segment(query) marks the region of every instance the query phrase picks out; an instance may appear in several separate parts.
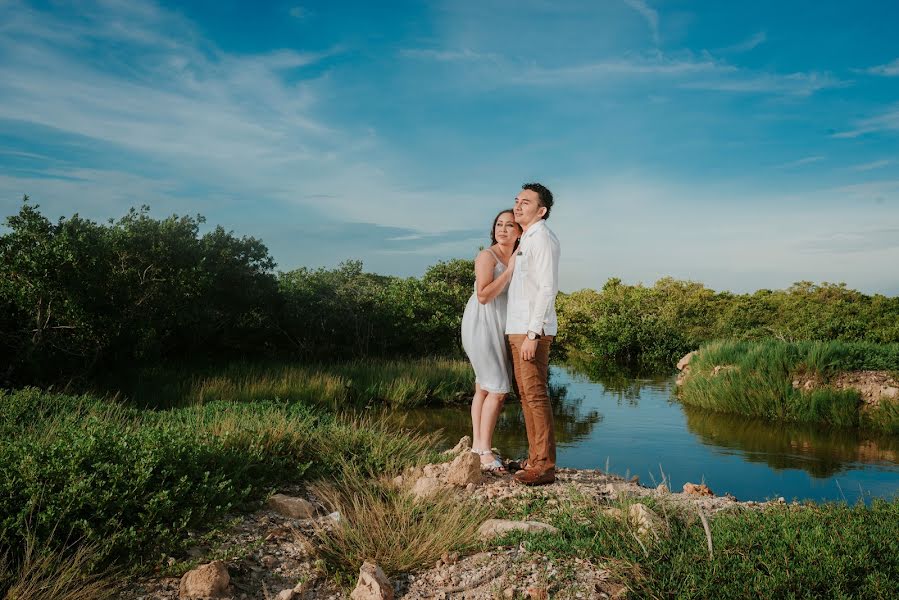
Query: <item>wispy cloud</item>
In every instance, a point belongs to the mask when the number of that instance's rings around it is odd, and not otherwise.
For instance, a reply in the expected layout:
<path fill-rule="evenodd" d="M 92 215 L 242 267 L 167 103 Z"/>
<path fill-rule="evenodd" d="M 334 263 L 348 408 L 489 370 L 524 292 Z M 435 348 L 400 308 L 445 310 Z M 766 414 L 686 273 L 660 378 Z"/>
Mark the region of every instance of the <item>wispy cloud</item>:
<path fill-rule="evenodd" d="M 899 105 L 895 105 L 890 109 L 879 115 L 856 121 L 853 128 L 845 131 L 832 134 L 836 138 L 856 138 L 867 134 L 885 131 L 890 132 L 899 131 Z"/>
<path fill-rule="evenodd" d="M 851 82 L 840 79 L 829 73 L 819 73 L 815 72 L 782 74 L 761 72 L 761 73 L 742 70 L 736 71 L 726 77 L 702 78 L 684 83 L 682 87 L 690 89 L 695 89 L 724 92 L 741 93 L 773 94 L 791 96 L 806 97 L 823 90 L 850 86 Z"/>
<path fill-rule="evenodd" d="M 899 57 L 891 62 L 884 64 L 864 69 L 864 72 L 874 75 L 893 77 L 899 76 Z"/>
<path fill-rule="evenodd" d="M 846 253 L 856 253 L 889 250 L 899 248 L 899 228 L 878 228 L 858 231 L 842 231 L 825 236 L 802 241 L 797 244 L 798 249 L 807 251 L 837 254 Z"/>
<path fill-rule="evenodd" d="M 767 35 L 765 31 L 759 31 L 748 38 L 735 44 L 719 49 L 717 52 L 724 54 L 730 54 L 747 52 L 759 46 L 767 41 Z"/>
<path fill-rule="evenodd" d="M 491 61 L 495 61 L 500 60 L 500 57 L 494 54 L 477 52 L 467 48 L 456 50 L 444 50 L 416 48 L 400 49 L 400 55 L 404 57 L 417 59 L 432 60 L 439 62 Z"/>
<path fill-rule="evenodd" d="M 819 162 L 826 158 L 823 156 L 818 155 L 807 157 L 779 165 L 775 168 L 782 169 L 790 169 L 800 167 L 802 166 Z"/>
<path fill-rule="evenodd" d="M 296 19 L 301 20 L 306 19 L 311 16 L 311 12 L 309 9 L 299 5 L 293 7 L 288 11 L 290 16 Z"/>
<path fill-rule="evenodd" d="M 659 24 L 659 15 L 657 11 L 649 6 L 646 0 L 623 0 L 627 5 L 639 13 L 646 21 L 651 33 L 653 41 L 656 46 L 660 45 Z"/>
<path fill-rule="evenodd" d="M 870 162 L 856 165 L 850 167 L 850 170 L 861 172 L 873 170 L 877 169 L 882 168 L 891 164 L 892 162 L 891 160 L 884 159 Z"/>

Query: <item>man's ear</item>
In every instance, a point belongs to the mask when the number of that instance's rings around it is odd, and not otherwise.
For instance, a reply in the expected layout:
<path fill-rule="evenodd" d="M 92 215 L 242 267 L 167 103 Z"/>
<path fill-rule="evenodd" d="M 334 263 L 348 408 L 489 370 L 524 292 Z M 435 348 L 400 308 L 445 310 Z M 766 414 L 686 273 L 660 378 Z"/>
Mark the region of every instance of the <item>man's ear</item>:
<path fill-rule="evenodd" d="M 539 215 L 541 219 L 544 218 L 547 212 L 547 208 L 543 206 L 541 206 L 538 210 Z"/>

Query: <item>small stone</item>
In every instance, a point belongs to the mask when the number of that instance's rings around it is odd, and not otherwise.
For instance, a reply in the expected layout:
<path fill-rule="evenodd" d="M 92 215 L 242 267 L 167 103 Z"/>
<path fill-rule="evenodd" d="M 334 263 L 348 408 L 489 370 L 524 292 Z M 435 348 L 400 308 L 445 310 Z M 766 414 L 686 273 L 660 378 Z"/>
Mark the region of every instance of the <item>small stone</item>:
<path fill-rule="evenodd" d="M 493 537 L 513 531 L 522 531 L 530 533 L 546 532 L 551 533 L 557 533 L 558 529 L 550 525 L 536 521 L 517 521 L 497 519 L 488 519 L 479 527 L 479 535 L 483 538 Z"/>
<path fill-rule="evenodd" d="M 450 455 L 454 455 L 471 450 L 471 446 L 472 442 L 471 437 L 466 435 L 462 437 L 456 445 L 451 449 L 444 451 L 444 454 Z"/>
<path fill-rule="evenodd" d="M 404 476 L 400 475 L 393 478 L 392 482 L 395 487 L 400 488 L 403 486 L 404 480 Z"/>
<path fill-rule="evenodd" d="M 336 524 L 340 524 L 342 520 L 342 517 L 339 511 L 334 511 L 326 516 L 326 519 L 330 520 Z"/>
<path fill-rule="evenodd" d="M 452 462 L 449 468 L 446 479 L 448 483 L 461 486 L 466 486 L 470 483 L 478 484 L 482 478 L 481 465 L 479 456 L 470 452 L 465 452 L 456 457 Z"/>
<path fill-rule="evenodd" d="M 292 518 L 301 519 L 312 518 L 315 514 L 315 508 L 312 503 L 302 498 L 294 497 L 281 494 L 274 494 L 267 502 L 268 507 L 282 515 Z"/>
<path fill-rule="evenodd" d="M 259 562 L 264 568 L 271 569 L 278 565 L 278 559 L 271 555 L 265 555 L 260 558 Z"/>
<path fill-rule="evenodd" d="M 692 351 L 687 354 L 678 361 L 676 367 L 679 371 L 683 371 L 689 364 L 694 357 L 698 354 L 698 350 Z"/>
<path fill-rule="evenodd" d="M 184 574 L 179 583 L 179 599 L 184 600 L 190 600 L 202 598 L 219 598 L 227 595 L 227 589 L 230 582 L 230 578 L 227 569 L 221 561 L 214 562 L 202 565 Z"/>
<path fill-rule="evenodd" d="M 531 600 L 548 600 L 548 592 L 546 588 L 541 586 L 534 586 L 527 588 L 526 593 Z"/>
<path fill-rule="evenodd" d="M 442 485 L 436 477 L 423 476 L 418 479 L 413 486 L 411 492 L 416 499 L 424 499 L 429 498 L 437 494 L 442 489 Z"/>
<path fill-rule="evenodd" d="M 689 482 L 684 484 L 683 488 L 683 492 L 687 494 L 702 496 L 714 496 L 714 493 L 709 489 L 707 485 L 703 484 L 694 484 Z"/>
<path fill-rule="evenodd" d="M 503 598 L 508 599 L 513 599 L 516 593 L 516 588 L 512 587 L 510 587 L 503 590 Z"/>
<path fill-rule="evenodd" d="M 651 534 L 658 537 L 665 527 L 664 521 L 653 511 L 641 503 L 635 503 L 630 506 L 628 510 L 628 521 L 637 528 L 638 535 L 645 537 Z"/>
<path fill-rule="evenodd" d="M 292 589 L 284 589 L 276 595 L 276 600 L 293 600 L 295 595 L 294 590 Z"/>
<path fill-rule="evenodd" d="M 656 489 L 658 493 L 664 494 L 668 494 L 670 491 L 668 487 L 664 484 L 659 484 Z"/>
<path fill-rule="evenodd" d="M 393 587 L 381 568 L 376 564 L 366 561 L 360 569 L 360 576 L 356 587 L 350 595 L 351 600 L 392 600 L 394 597 Z"/>
<path fill-rule="evenodd" d="M 466 485 L 466 492 L 471 493 L 476 489 L 476 485 L 474 483 L 470 483 Z"/>

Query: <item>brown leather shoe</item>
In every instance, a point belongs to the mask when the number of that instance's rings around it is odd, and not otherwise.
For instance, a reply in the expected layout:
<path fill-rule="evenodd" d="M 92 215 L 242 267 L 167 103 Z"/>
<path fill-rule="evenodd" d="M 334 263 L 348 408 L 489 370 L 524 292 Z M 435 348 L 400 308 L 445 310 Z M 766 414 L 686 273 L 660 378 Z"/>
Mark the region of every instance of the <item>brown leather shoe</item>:
<path fill-rule="evenodd" d="M 540 473 L 538 471 L 530 469 L 525 469 L 514 474 L 515 480 L 525 485 L 532 486 L 551 484 L 555 481 L 554 469 Z"/>

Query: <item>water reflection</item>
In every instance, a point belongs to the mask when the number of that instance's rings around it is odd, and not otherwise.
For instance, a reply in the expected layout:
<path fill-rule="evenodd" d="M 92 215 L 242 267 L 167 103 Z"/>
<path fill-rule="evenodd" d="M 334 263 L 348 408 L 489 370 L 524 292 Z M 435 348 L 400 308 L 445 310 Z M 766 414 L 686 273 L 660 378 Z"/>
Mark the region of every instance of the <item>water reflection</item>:
<path fill-rule="evenodd" d="M 639 403 L 641 392 L 644 388 L 649 388 L 655 391 L 671 388 L 673 380 L 671 375 L 655 373 L 644 373 L 636 368 L 627 368 L 615 365 L 609 366 L 574 355 L 565 363 L 564 372 L 572 376 L 579 377 L 602 386 L 604 391 L 605 395 L 615 397 L 619 404 L 626 403 L 635 406 Z"/>
<path fill-rule="evenodd" d="M 550 393 L 552 400 L 555 436 L 558 444 L 576 444 L 590 437 L 596 424 L 601 422 L 603 417 L 597 410 L 583 410 L 583 398 L 569 397 L 567 384 L 552 381 L 550 387 Z M 454 443 L 463 435 L 471 435 L 471 419 L 468 407 L 457 407 L 414 409 L 404 413 L 406 423 L 410 426 L 429 431 L 442 429 L 445 443 Z M 498 421 L 494 436 L 494 445 L 507 457 L 520 457 L 525 455 L 527 450 L 526 432 L 523 414 L 520 403 L 508 399 Z"/>
<path fill-rule="evenodd" d="M 849 429 L 824 429 L 816 425 L 782 424 L 765 420 L 705 411 L 694 407 L 682 406 L 688 429 L 707 445 L 740 450 L 747 461 L 764 463 L 777 470 L 788 469 L 802 469 L 816 478 L 828 478 L 861 464 L 887 464 L 896 463 L 899 456 L 899 439 L 893 437 L 872 435 Z"/>

